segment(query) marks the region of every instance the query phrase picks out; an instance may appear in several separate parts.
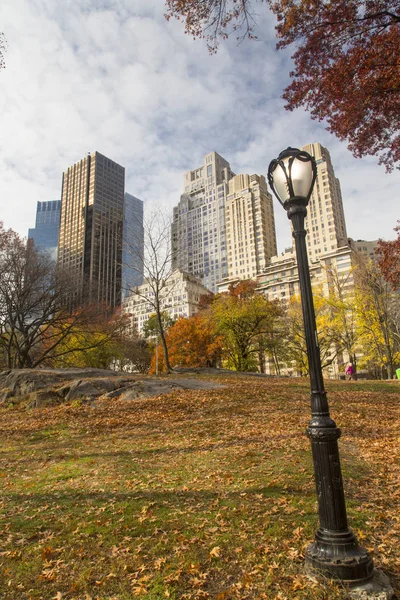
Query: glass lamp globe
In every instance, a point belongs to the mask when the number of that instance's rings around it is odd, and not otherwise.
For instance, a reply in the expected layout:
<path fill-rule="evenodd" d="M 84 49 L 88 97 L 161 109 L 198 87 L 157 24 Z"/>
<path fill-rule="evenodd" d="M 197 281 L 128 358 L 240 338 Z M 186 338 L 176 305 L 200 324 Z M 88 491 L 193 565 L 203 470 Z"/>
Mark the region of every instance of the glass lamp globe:
<path fill-rule="evenodd" d="M 278 158 L 271 161 L 268 171 L 268 180 L 272 190 L 280 203 L 285 209 L 288 202 L 295 200 L 301 201 L 301 204 L 307 205 L 314 185 L 317 170 L 315 158 L 306 152 L 295 148 L 288 148 L 279 154 Z"/>

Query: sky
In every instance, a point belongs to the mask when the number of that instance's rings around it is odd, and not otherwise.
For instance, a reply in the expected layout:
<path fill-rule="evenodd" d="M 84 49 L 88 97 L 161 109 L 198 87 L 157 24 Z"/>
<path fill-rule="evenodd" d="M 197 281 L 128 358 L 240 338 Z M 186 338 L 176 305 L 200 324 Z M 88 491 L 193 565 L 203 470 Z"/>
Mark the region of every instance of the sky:
<path fill-rule="evenodd" d="M 355 159 L 346 147 L 303 110 L 286 111 L 281 95 L 289 80 L 292 51 L 275 51 L 274 18 L 263 4 L 258 4 L 258 41 L 244 41 L 238 44 L 234 36 L 222 43 L 217 55 L 210 55 L 203 40 L 194 40 L 185 34 L 181 22 L 164 20 L 165 0 L 2 0 L 0 4 L 0 29 L 7 39 L 6 69 L 0 70 L 0 220 L 23 235 L 34 226 L 37 202 L 61 198 L 62 172 L 95 149 L 126 168 L 125 190 L 143 200 L 147 217 L 156 207 L 169 216 L 183 191 L 183 173 L 202 165 L 204 155 L 214 150 L 227 159 L 235 173 L 266 174 L 270 161 L 288 146 L 298 147 L 311 142 L 321 142 L 330 152 L 335 172 L 341 184 L 348 235 L 356 239 L 395 239 L 393 228 L 400 217 L 399 202 L 400 172 L 387 174 L 374 157 Z M 279 253 L 291 244 L 290 224 L 283 209 L 275 202 L 275 217 Z"/>

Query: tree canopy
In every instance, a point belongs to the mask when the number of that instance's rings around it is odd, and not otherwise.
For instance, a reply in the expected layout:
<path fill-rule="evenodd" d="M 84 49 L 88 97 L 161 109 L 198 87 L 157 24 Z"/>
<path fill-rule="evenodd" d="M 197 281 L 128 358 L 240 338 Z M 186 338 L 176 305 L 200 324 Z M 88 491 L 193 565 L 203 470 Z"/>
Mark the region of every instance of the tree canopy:
<path fill-rule="evenodd" d="M 383 277 L 378 267 L 371 260 L 359 261 L 355 274 L 357 282 L 356 287 L 355 299 L 357 311 L 357 326 L 361 341 L 363 355 L 359 364 L 369 369 L 377 367 L 380 371 L 383 378 L 385 370 L 388 378 L 392 378 L 397 367 L 400 363 L 400 298 L 398 293 L 393 292 L 391 286 Z"/>
<path fill-rule="evenodd" d="M 12 230 L 5 230 L 0 221 L 0 368 L 33 368 L 43 364 L 64 364 L 68 356 L 74 356 L 76 361 L 91 352 L 93 361 L 100 356 L 100 349 L 121 333 L 126 319 L 117 317 L 105 321 L 104 316 L 106 311 L 92 305 L 87 305 L 71 312 L 68 305 L 68 299 L 75 282 L 66 274 L 56 270 L 56 265 L 47 254 L 38 252 L 32 244 L 28 243 Z"/>
<path fill-rule="evenodd" d="M 207 311 L 202 311 L 188 318 L 180 317 L 168 330 L 166 335 L 170 360 L 172 365 L 182 367 L 215 367 L 219 365 L 223 347 L 223 340 L 222 336 L 217 335 L 216 328 Z M 155 371 L 155 355 L 153 355 L 152 364 L 152 370 Z M 164 362 L 160 356 L 160 368 L 164 368 Z"/>
<path fill-rule="evenodd" d="M 275 339 L 274 333 L 277 321 L 282 313 L 281 307 L 276 303 L 268 301 L 265 296 L 255 292 L 256 283 L 251 281 L 244 281 L 230 287 L 229 293 L 217 296 L 210 308 L 211 318 L 214 322 L 217 334 L 223 337 L 224 352 L 228 366 L 238 371 L 247 371 L 256 370 L 260 351 L 265 351 L 269 341 Z"/>
<path fill-rule="evenodd" d="M 310 112 L 313 119 L 328 122 L 328 130 L 349 143 L 349 148 L 355 156 L 375 155 L 389 172 L 400 160 L 400 0 L 394 0 L 268 0 L 264 0 L 276 17 L 277 48 L 294 47 L 294 70 L 289 74 L 292 80 L 283 93 L 288 111 L 303 106 Z M 184 22 L 186 34 L 206 38 L 210 51 L 215 53 L 220 39 L 224 39 L 234 31 L 240 40 L 244 37 L 255 38 L 256 25 L 254 12 L 255 0 L 166 0 L 166 19 L 174 17 Z"/>
<path fill-rule="evenodd" d="M 143 329 L 143 335 L 145 339 L 153 338 L 160 335 L 160 329 L 159 320 L 157 314 L 154 312 L 144 324 Z M 160 316 L 163 331 L 166 333 L 169 327 L 170 327 L 174 324 L 174 320 L 172 319 L 167 311 L 161 311 Z"/>
<path fill-rule="evenodd" d="M 394 290 L 400 290 L 400 220 L 398 226 L 394 229 L 397 233 L 397 239 L 388 241 L 379 240 L 377 251 L 378 259 L 378 264 L 381 272 L 386 281 L 391 284 Z"/>

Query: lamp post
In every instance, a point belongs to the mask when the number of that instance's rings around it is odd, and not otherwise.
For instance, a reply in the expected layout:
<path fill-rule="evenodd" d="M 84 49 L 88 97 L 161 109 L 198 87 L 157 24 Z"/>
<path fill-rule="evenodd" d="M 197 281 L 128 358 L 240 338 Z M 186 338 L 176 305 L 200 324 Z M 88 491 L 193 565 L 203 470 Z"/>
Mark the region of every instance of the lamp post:
<path fill-rule="evenodd" d="M 274 193 L 292 222 L 296 251 L 311 387 L 311 418 L 307 430 L 307 434 L 311 442 L 318 502 L 320 523 L 313 543 L 307 548 L 305 559 L 307 568 L 309 572 L 340 580 L 350 586 L 362 586 L 372 580 L 374 567 L 371 556 L 365 549 L 359 546 L 354 534 L 348 526 L 342 480 L 338 443 L 341 431 L 330 417 L 327 397 L 324 387 L 307 253 L 305 238 L 304 220 L 307 213 L 307 208 L 317 173 L 317 167 L 314 157 L 298 149 L 288 148 L 269 164 L 268 181 Z"/>

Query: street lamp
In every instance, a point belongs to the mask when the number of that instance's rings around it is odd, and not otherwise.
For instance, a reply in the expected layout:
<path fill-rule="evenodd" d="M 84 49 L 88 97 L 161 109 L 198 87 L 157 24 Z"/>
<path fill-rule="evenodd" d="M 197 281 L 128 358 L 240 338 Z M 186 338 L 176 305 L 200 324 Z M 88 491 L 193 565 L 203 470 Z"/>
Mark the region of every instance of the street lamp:
<path fill-rule="evenodd" d="M 342 432 L 330 417 L 327 397 L 324 387 L 313 300 L 305 238 L 304 220 L 307 213 L 307 208 L 317 173 L 315 158 L 300 149 L 288 148 L 269 164 L 268 181 L 274 193 L 292 221 L 296 252 L 311 386 L 311 420 L 307 429 L 307 434 L 311 441 L 318 501 L 320 526 L 316 532 L 314 542 L 307 548 L 305 559 L 307 568 L 310 572 L 341 580 L 349 586 L 362 586 L 372 580 L 374 567 L 370 554 L 359 545 L 354 534 L 348 526 L 338 446 L 338 440 Z"/>

